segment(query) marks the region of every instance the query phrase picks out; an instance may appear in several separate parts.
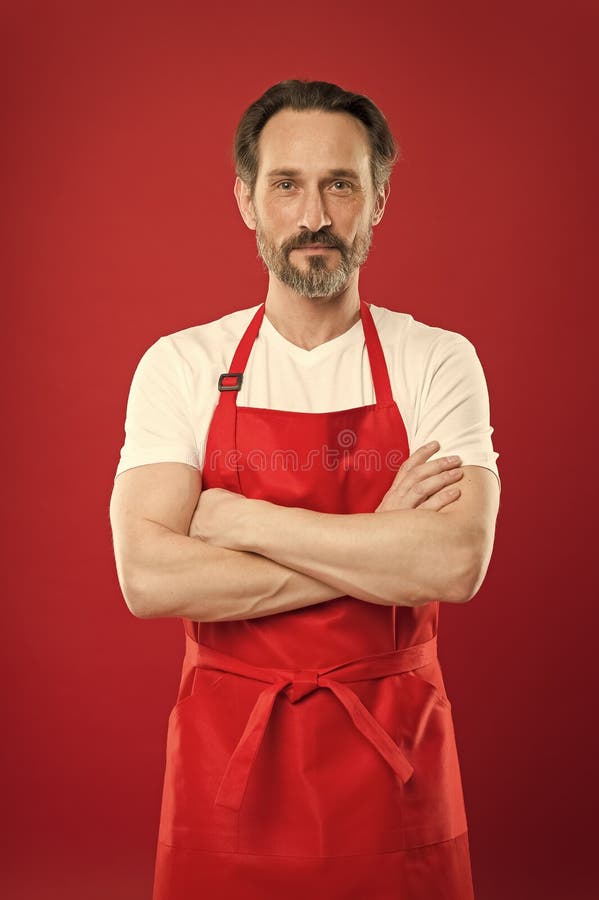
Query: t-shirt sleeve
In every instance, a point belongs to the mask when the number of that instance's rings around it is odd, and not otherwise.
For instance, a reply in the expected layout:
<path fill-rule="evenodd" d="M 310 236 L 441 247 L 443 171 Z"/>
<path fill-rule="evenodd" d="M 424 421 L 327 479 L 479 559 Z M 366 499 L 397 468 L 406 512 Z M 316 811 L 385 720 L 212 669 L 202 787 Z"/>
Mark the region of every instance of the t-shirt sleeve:
<path fill-rule="evenodd" d="M 121 450 L 115 478 L 127 469 L 144 464 L 162 462 L 183 462 L 200 469 L 199 457 L 190 414 L 190 380 L 185 363 L 168 337 L 161 337 L 145 351 L 137 366 L 132 379 L 127 404 L 125 424 L 125 440 Z"/>
<path fill-rule="evenodd" d="M 501 490 L 501 483 L 496 461 L 500 454 L 493 449 L 492 438 L 493 428 L 490 423 L 490 407 L 487 385 L 482 366 L 473 344 L 465 337 L 455 332 L 447 332 L 437 344 L 426 375 L 420 405 L 420 413 L 415 431 L 412 452 L 432 440 L 437 440 L 441 448 L 428 459 L 432 460 L 454 454 L 460 456 L 463 465 L 478 465 L 490 469 L 496 475 Z"/>

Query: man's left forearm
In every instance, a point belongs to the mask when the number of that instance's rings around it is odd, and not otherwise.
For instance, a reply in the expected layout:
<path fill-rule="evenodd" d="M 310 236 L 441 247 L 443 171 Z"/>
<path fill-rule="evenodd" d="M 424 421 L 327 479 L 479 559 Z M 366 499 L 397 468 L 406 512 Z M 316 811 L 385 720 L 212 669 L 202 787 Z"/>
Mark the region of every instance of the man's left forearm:
<path fill-rule="evenodd" d="M 359 514 L 332 514 L 297 508 L 289 508 L 265 501 L 247 498 L 232 537 L 234 548 L 258 553 L 295 570 L 319 579 L 358 599 L 381 604 L 419 606 L 434 600 L 461 602 L 467 599 L 472 575 L 472 536 L 451 516 L 439 515 L 436 511 L 419 509 L 394 510 Z"/>

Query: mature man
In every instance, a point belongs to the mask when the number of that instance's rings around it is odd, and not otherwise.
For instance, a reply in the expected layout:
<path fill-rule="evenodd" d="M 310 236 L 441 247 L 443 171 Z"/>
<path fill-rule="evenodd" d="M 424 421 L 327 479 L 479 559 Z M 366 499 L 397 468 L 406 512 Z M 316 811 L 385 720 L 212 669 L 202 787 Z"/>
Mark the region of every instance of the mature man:
<path fill-rule="evenodd" d="M 500 494 L 485 377 L 473 346 L 463 335 L 419 322 L 409 314 L 366 303 L 358 293 L 359 272 L 385 208 L 397 148 L 384 116 L 370 99 L 325 82 L 287 81 L 275 84 L 244 112 L 234 142 L 236 201 L 270 275 L 266 301 L 160 338 L 143 355 L 131 384 L 125 433 L 110 509 L 118 576 L 126 602 L 135 616 L 182 618 L 186 643 L 179 693 L 169 719 L 153 900 L 184 900 L 196 896 L 250 900 L 320 896 L 382 900 L 468 900 L 473 897 L 466 815 L 451 711 L 436 650 L 439 602 L 466 603 L 479 591 L 491 555 Z"/>

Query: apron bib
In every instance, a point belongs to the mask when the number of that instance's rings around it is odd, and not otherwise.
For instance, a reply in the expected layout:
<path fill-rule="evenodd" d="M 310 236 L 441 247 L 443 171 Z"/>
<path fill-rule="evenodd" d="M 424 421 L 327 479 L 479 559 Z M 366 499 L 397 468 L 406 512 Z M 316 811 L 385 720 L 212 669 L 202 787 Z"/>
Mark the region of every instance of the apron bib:
<path fill-rule="evenodd" d="M 252 619 L 200 623 L 183 618 L 186 646 L 178 695 L 168 721 L 166 759 L 152 900 L 189 900 L 199 896 L 227 900 L 304 900 L 310 893 L 363 900 L 469 900 L 473 897 L 466 816 L 451 708 L 437 655 L 438 599 L 419 607 L 379 605 L 344 596 L 309 607 Z M 202 488 L 220 487 L 281 505 L 339 514 L 374 512 L 410 451 L 404 423 L 393 397 L 384 355 L 369 306 L 359 301 L 376 403 L 328 413 L 305 413 L 237 405 L 237 393 L 266 309 L 264 302 L 252 318 L 219 385 L 220 396 L 208 432 Z"/>

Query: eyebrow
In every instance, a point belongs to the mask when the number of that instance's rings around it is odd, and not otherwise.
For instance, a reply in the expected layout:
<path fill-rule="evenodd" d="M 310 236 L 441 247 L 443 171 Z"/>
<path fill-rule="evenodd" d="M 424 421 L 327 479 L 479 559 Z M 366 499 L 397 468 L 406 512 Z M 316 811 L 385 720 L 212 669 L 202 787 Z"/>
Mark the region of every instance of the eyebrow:
<path fill-rule="evenodd" d="M 351 169 L 337 168 L 339 169 L 329 169 L 327 175 L 328 177 L 351 178 L 359 181 L 359 175 L 355 170 Z M 270 178 L 276 176 L 296 177 L 302 174 L 300 169 L 279 168 L 271 170 L 267 173 L 267 177 Z"/>

